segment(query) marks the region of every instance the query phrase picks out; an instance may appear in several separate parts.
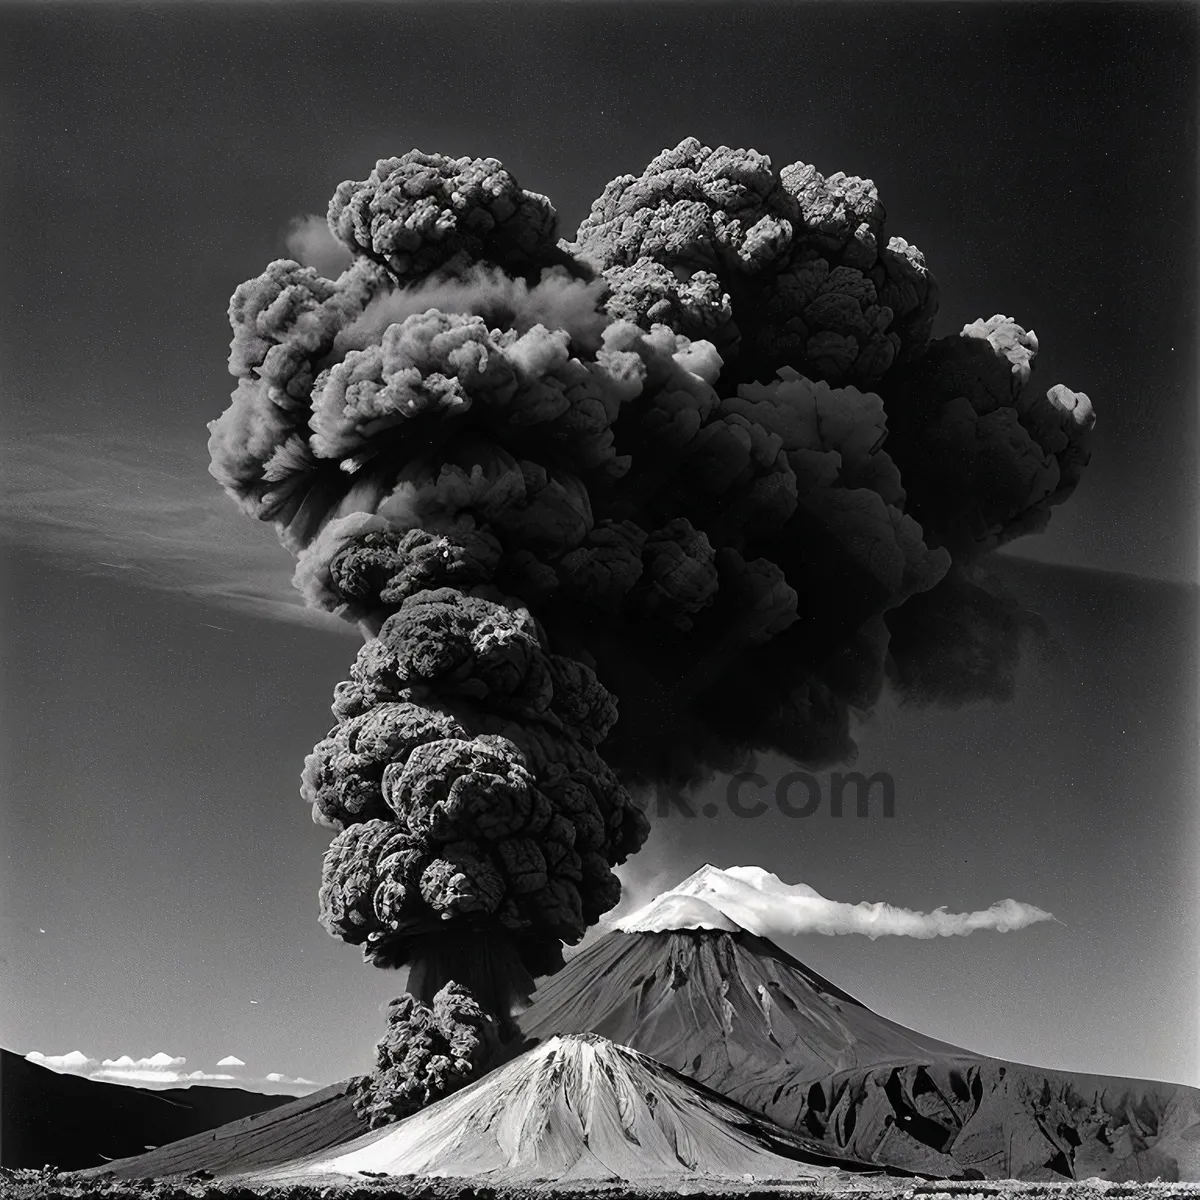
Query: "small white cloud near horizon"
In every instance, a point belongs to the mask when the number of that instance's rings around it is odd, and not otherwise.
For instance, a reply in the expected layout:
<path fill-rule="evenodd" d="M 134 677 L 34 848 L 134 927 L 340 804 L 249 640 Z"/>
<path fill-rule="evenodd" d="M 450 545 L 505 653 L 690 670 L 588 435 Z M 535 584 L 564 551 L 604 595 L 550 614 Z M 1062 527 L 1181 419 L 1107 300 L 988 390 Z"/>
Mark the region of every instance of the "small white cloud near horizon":
<path fill-rule="evenodd" d="M 301 1085 L 316 1088 L 320 1087 L 319 1084 L 304 1077 L 299 1077 L 291 1079 L 277 1072 L 270 1072 L 265 1077 L 266 1080 L 273 1083 L 287 1083 L 293 1085 Z"/>
<path fill-rule="evenodd" d="M 861 934 L 873 940 L 883 935 L 929 939 L 941 936 L 965 936 L 980 930 L 1010 932 L 1036 923 L 1056 920 L 1053 914 L 1029 904 L 1006 898 L 984 910 L 952 914 L 942 906 L 931 912 L 920 912 L 881 902 L 849 903 L 829 900 L 804 883 L 788 884 L 760 867 L 731 867 L 723 870 L 707 864 L 691 876 L 630 914 L 608 923 L 610 927 L 626 932 L 646 932 L 688 928 L 743 929 L 760 936 L 834 935 Z"/>
<path fill-rule="evenodd" d="M 303 1095 L 319 1088 L 321 1084 L 303 1077 L 291 1077 L 279 1072 L 271 1072 L 258 1079 L 241 1070 L 247 1064 L 232 1054 L 219 1061 L 215 1072 L 202 1070 L 186 1071 L 187 1058 L 160 1053 L 136 1059 L 127 1054 L 99 1060 L 77 1050 L 61 1055 L 47 1055 L 34 1050 L 25 1055 L 27 1061 L 60 1073 L 100 1082 L 161 1089 L 203 1084 L 210 1086 L 234 1086 L 257 1091 Z M 219 1069 L 235 1069 L 236 1074 Z"/>
<path fill-rule="evenodd" d="M 84 1074 L 99 1067 L 99 1060 L 92 1059 L 77 1050 L 61 1055 L 44 1055 L 34 1050 L 25 1056 L 27 1060 L 60 1073 Z"/>

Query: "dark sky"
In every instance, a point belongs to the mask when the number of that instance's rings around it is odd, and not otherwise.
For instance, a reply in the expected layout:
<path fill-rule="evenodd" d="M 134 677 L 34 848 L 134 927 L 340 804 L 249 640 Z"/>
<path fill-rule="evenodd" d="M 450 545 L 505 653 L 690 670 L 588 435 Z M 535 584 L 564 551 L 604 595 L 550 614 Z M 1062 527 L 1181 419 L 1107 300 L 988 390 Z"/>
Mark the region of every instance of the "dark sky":
<path fill-rule="evenodd" d="M 1058 566 L 1012 564 L 1014 587 L 1049 620 L 1057 649 L 1030 656 L 1014 703 L 934 713 L 883 705 L 861 739 L 863 763 L 897 778 L 895 821 L 722 822 L 655 832 L 643 870 L 755 862 L 839 899 L 976 909 L 1009 895 L 1054 911 L 1064 924 L 932 942 L 813 938 L 794 952 L 889 1015 L 980 1050 L 1064 1066 L 1200 1081 L 1196 909 L 1196 8 L 1153 4 L 696 5 L 671 4 L 5 6 L 0 12 L 3 53 L 3 431 L 5 444 L 4 853 L 0 1041 L 13 1049 L 137 1056 L 163 1050 L 206 1064 L 229 1052 L 273 1070 L 331 1080 L 365 1064 L 395 983 L 317 927 L 315 889 L 323 835 L 295 795 L 302 757 L 329 724 L 328 699 L 355 651 L 352 637 L 301 623 L 285 602 L 290 565 L 268 531 L 240 517 L 207 476 L 204 425 L 227 404 L 228 294 L 282 252 L 288 219 L 323 208 L 339 180 L 364 177 L 377 157 L 412 149 L 499 157 L 525 186 L 552 196 L 568 235 L 606 182 L 689 134 L 874 178 L 895 232 L 922 247 L 941 284 L 940 334 L 1000 311 L 1038 331 L 1040 378 L 1088 392 L 1099 413 L 1094 460 L 1076 496 L 1021 553 Z"/>

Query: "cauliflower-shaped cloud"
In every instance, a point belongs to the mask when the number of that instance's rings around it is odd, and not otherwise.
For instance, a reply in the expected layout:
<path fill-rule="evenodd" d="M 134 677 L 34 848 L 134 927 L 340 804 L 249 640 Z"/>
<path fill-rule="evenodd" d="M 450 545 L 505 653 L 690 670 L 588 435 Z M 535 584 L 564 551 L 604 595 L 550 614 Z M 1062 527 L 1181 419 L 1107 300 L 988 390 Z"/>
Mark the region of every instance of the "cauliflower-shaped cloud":
<path fill-rule="evenodd" d="M 604 521 L 592 529 L 579 547 L 562 557 L 558 565 L 558 574 L 566 591 L 577 595 L 586 602 L 615 611 L 619 608 L 642 574 L 642 550 L 648 534 L 635 523 Z"/>
<path fill-rule="evenodd" d="M 211 472 L 249 514 L 272 523 L 297 560 L 294 581 L 309 604 L 358 622 L 366 641 L 331 705 L 337 724 L 306 759 L 300 790 L 316 821 L 337 831 L 325 858 L 319 904 L 324 926 L 382 967 L 408 963 L 415 1002 L 402 1008 L 376 1112 L 397 1116 L 471 1075 L 478 1021 L 437 1026 L 438 998 L 448 980 L 466 984 L 476 1003 L 501 1016 L 620 895 L 612 867 L 641 846 L 649 829 L 626 784 L 691 781 L 716 768 L 735 771 L 757 750 L 820 766 L 853 758 L 852 717 L 874 705 L 885 677 L 918 701 L 1004 696 L 1024 622 L 973 573 L 980 554 L 1042 525 L 1079 482 L 1094 416 L 1086 395 L 1032 383 L 1036 336 L 1000 315 L 930 345 L 938 289 L 918 248 L 888 232 L 874 182 L 796 162 L 776 172 L 766 155 L 687 139 L 606 188 L 571 244 L 555 242 L 555 210 L 494 161 L 412 153 L 379 162 L 367 180 L 340 185 L 328 222 L 352 260 L 335 281 L 287 260 L 240 287 L 231 302 L 233 403 L 210 427 Z"/>
<path fill-rule="evenodd" d="M 322 278 L 316 271 L 289 260 L 277 260 L 262 275 L 239 286 L 230 302 L 229 315 L 233 333 L 228 368 L 240 380 L 228 410 L 210 425 L 210 472 L 246 511 L 260 519 L 289 523 L 311 487 L 316 464 L 308 443 L 309 395 L 316 372 L 313 366 L 332 350 L 337 333 L 361 314 L 371 299 L 387 287 L 381 269 L 363 259 L 348 268 L 336 282 Z"/>
<path fill-rule="evenodd" d="M 610 182 L 580 227 L 574 249 L 597 269 L 637 263 L 643 257 L 672 266 L 677 264 L 716 271 L 735 264 L 746 271 L 766 264 L 791 240 L 791 218 L 797 207 L 780 191 L 769 158 L 756 152 L 719 147 L 714 151 L 691 137 L 654 158 L 641 177 L 626 175 Z"/>
<path fill-rule="evenodd" d="M 715 553 L 705 534 L 695 529 L 687 518 L 681 517 L 670 521 L 647 538 L 643 550 L 643 562 L 648 585 L 643 594 L 642 605 L 647 612 L 660 614 L 684 631 L 691 629 L 694 616 L 712 603 L 719 589 L 719 578 L 715 563 Z"/>
<path fill-rule="evenodd" d="M 480 597 L 465 596 L 449 587 L 412 596 L 384 624 L 378 637 L 363 646 L 351 671 L 352 679 L 363 687 L 370 704 L 394 698 L 411 689 L 437 689 L 441 694 L 472 699 L 515 715 L 549 717 L 555 693 L 547 655 L 536 623 L 527 609 L 508 607 Z"/>
<path fill-rule="evenodd" d="M 646 329 L 661 323 L 690 338 L 710 340 L 725 359 L 736 357 L 740 334 L 733 320 L 731 299 L 714 272 L 705 270 L 672 269 L 650 258 L 641 258 L 633 265 L 612 267 L 604 272 L 609 288 L 606 303 L 607 310 L 615 318 L 630 321 Z"/>
<path fill-rule="evenodd" d="M 375 1066 L 370 1074 L 357 1080 L 353 1096 L 355 1111 L 375 1129 L 399 1120 L 457 1090 L 483 1073 L 501 1043 L 496 1020 L 482 1009 L 465 987 L 451 982 L 436 993 L 431 1004 L 424 1004 L 407 994 L 389 1004 L 387 1032 L 377 1045 Z"/>
<path fill-rule="evenodd" d="M 576 941 L 618 895 L 610 867 L 640 845 L 648 827 L 592 746 L 603 740 L 616 715 L 611 699 L 588 666 L 545 650 L 540 631 L 528 612 L 446 588 L 409 597 L 363 650 L 335 706 L 341 723 L 306 761 L 302 792 L 318 820 L 344 830 L 329 847 L 321 893 L 322 921 L 330 931 L 386 962 L 404 961 L 410 941 L 443 919 L 488 921 L 530 947 L 529 964 L 540 963 L 563 941 Z M 449 703 L 431 706 L 431 691 Z"/>
<path fill-rule="evenodd" d="M 958 336 L 937 340 L 924 358 L 885 382 L 883 389 L 891 433 L 887 447 L 903 474 L 908 495 L 907 508 L 935 540 L 966 562 L 1017 537 L 1045 529 L 1053 507 L 1070 497 L 1090 456 L 1090 435 L 1096 419 L 1089 398 L 1059 384 L 1043 392 L 1032 378 L 1038 338 L 1008 317 L 998 315 L 966 326 Z"/>
<path fill-rule="evenodd" d="M 385 769 L 393 763 L 404 763 L 415 748 L 441 739 L 465 736 L 465 730 L 452 717 L 409 702 L 382 703 L 337 726 L 306 758 L 301 787 L 302 798 L 313 807 L 314 821 L 338 829 L 353 823 L 387 815 L 383 786 Z"/>
<path fill-rule="evenodd" d="M 465 589 L 491 582 L 504 550 L 491 532 L 467 528 L 450 535 L 434 534 L 418 528 L 402 533 L 376 515 L 356 514 L 330 522 L 298 559 L 295 583 L 311 605 L 360 618 L 387 606 L 396 607 L 416 592 L 450 586 Z"/>
<path fill-rule="evenodd" d="M 311 449 L 317 457 L 345 460 L 345 470 L 357 470 L 362 461 L 356 453 L 368 446 L 377 454 L 377 439 L 383 439 L 392 458 L 404 455 L 398 436 L 428 447 L 431 438 L 468 437 L 472 427 L 458 432 L 473 405 L 483 407 L 472 426 L 486 426 L 516 452 L 541 447 L 550 461 L 583 468 L 611 467 L 613 456 L 609 429 L 623 402 L 639 392 L 642 380 L 636 368 L 618 373 L 597 362 L 585 362 L 571 355 L 569 333 L 536 325 L 521 335 L 490 328 L 482 317 L 429 310 L 387 327 L 380 343 L 351 351 L 317 378 L 312 388 Z"/>
<path fill-rule="evenodd" d="M 491 263 L 517 273 L 558 261 L 555 211 L 547 197 L 523 190 L 496 159 L 453 158 L 414 150 L 398 157 L 379 160 L 367 180 L 342 182 L 330 202 L 328 218 L 331 229 L 353 253 L 365 255 L 386 266 L 402 283 L 421 278 L 458 261 Z"/>
<path fill-rule="evenodd" d="M 837 173 L 825 178 L 811 164 L 795 163 L 774 174 L 769 158 L 752 150 L 713 149 L 690 137 L 652 161 L 639 178 L 628 174 L 611 182 L 581 226 L 571 249 L 610 281 L 610 312 L 646 325 L 661 320 L 686 335 L 710 337 L 723 352 L 731 378 L 757 378 L 787 364 L 812 377 L 834 381 L 878 379 L 896 362 L 919 356 L 928 340 L 937 306 L 937 289 L 920 253 L 901 238 L 884 239 L 884 212 L 873 182 Z"/>

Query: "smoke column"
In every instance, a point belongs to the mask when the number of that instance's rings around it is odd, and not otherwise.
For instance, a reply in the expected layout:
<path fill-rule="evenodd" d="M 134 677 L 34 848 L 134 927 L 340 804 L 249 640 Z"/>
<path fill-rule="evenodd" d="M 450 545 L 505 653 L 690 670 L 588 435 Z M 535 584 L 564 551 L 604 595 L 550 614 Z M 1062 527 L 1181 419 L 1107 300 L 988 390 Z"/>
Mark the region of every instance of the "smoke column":
<path fill-rule="evenodd" d="M 981 584 L 981 562 L 994 547 L 1043 525 L 1078 482 L 1094 417 L 1087 396 L 1032 382 L 1036 336 L 999 314 L 931 343 L 938 289 L 919 249 L 887 233 L 874 183 L 796 163 L 775 173 L 767 156 L 688 140 L 607 187 L 572 242 L 560 241 L 550 200 L 522 189 L 498 161 L 409 152 L 336 189 L 327 225 L 350 258 L 336 280 L 286 259 L 239 287 L 230 303 L 232 404 L 210 427 L 211 472 L 247 514 L 275 525 L 308 603 L 358 623 L 366 640 L 332 704 L 336 724 L 305 761 L 301 790 L 317 821 L 335 830 L 319 889 L 323 925 L 381 966 L 410 965 L 409 991 L 380 1050 L 380 1072 L 408 1112 L 477 1072 L 533 986 L 620 896 L 612 868 L 640 848 L 648 829 L 626 786 L 692 780 L 768 749 L 813 766 L 851 759 L 850 714 L 871 708 L 886 678 L 923 704 L 1003 694 L 1024 622 Z M 332 264 L 339 257 L 303 222 L 292 242 Z"/>

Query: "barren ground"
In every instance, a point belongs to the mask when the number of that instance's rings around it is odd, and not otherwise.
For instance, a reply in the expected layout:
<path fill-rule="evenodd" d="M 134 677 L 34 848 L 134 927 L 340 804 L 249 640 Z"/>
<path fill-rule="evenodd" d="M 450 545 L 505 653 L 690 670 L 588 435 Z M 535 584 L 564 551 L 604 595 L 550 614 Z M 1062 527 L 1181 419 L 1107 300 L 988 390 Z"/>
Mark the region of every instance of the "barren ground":
<path fill-rule="evenodd" d="M 459 1180 L 416 1180 L 399 1177 L 337 1185 L 248 1188 L 232 1178 L 223 1180 L 105 1180 L 49 1170 L 33 1171 L 0 1168 L 0 1196 L 5 1200 L 86 1200 L 91 1197 L 126 1200 L 383 1200 L 386 1196 L 406 1200 L 621 1200 L 664 1200 L 669 1196 L 708 1197 L 735 1197 L 739 1200 L 818 1200 L 840 1194 L 795 1185 L 793 1181 L 775 1184 L 766 1179 L 716 1188 L 697 1180 L 664 1181 L 663 1186 L 632 1189 L 621 1183 L 607 1184 L 497 1188 Z M 916 1184 L 910 1180 L 882 1178 L 876 1181 L 862 1180 L 850 1193 L 854 1200 L 1172 1200 L 1200 1200 L 1200 1183 L 1112 1183 L 1096 1180 L 1057 1184 L 1008 1181 L 941 1182 Z"/>

